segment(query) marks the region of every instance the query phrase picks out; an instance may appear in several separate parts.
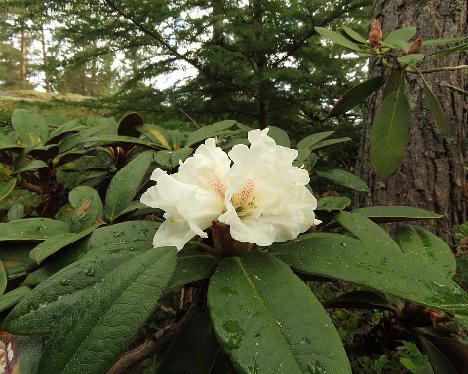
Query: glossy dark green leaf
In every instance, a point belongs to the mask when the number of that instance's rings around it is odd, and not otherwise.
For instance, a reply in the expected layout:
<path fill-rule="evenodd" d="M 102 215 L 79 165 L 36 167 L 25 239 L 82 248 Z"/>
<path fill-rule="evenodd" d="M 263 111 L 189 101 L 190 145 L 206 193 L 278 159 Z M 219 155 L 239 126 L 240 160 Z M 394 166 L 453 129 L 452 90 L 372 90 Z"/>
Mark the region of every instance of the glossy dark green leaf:
<path fill-rule="evenodd" d="M 115 217 L 121 212 L 128 207 L 136 195 L 144 179 L 153 160 L 153 152 L 150 151 L 141 153 L 137 156 L 115 174 L 110 183 L 107 190 L 105 200 L 105 216 L 112 222 Z"/>
<path fill-rule="evenodd" d="M 268 126 L 269 131 L 268 132 L 268 136 L 272 137 L 275 141 L 277 145 L 279 145 L 290 148 L 290 140 L 288 134 L 283 129 L 273 126 Z"/>
<path fill-rule="evenodd" d="M 298 142 L 297 147 L 298 149 L 303 148 L 310 148 L 315 145 L 327 138 L 333 134 L 334 134 L 334 131 L 327 131 L 323 132 L 312 134 L 302 139 Z"/>
<path fill-rule="evenodd" d="M 332 169 L 325 171 L 316 171 L 316 173 L 319 177 L 328 179 L 336 183 L 351 189 L 362 192 L 368 192 L 369 190 L 367 185 L 361 178 L 354 174 L 340 169 Z"/>
<path fill-rule="evenodd" d="M 123 116 L 119 122 L 118 129 L 118 135 L 120 135 L 138 138 L 140 134 L 137 128 L 143 125 L 143 119 L 138 113 L 134 112 L 133 113 L 129 113 Z"/>
<path fill-rule="evenodd" d="M 400 86 L 404 84 L 404 78 L 405 76 L 403 71 L 401 70 L 394 70 L 390 75 L 386 77 L 386 80 L 383 91 L 382 100 L 384 100 L 388 95 L 390 93 L 398 90 Z"/>
<path fill-rule="evenodd" d="M 463 344 L 449 337 L 439 337 L 427 335 L 419 335 L 419 341 L 424 351 L 428 356 L 435 374 L 457 374 L 465 372 L 468 362 L 468 348 Z"/>
<path fill-rule="evenodd" d="M 362 52 L 363 50 L 356 44 L 341 34 L 332 30 L 320 27 L 315 27 L 316 32 L 323 36 L 324 37 L 339 45 L 347 48 L 352 50 Z"/>
<path fill-rule="evenodd" d="M 159 222 L 143 221 L 129 221 L 107 226 L 96 229 L 93 233 L 84 239 L 73 245 L 70 249 L 51 259 L 41 267 L 28 275 L 23 284 L 30 286 L 35 286 L 43 281 L 61 269 L 76 261 L 86 257 L 94 257 L 106 253 L 112 254 L 130 250 L 141 250 L 151 248 L 154 235 L 159 227 Z"/>
<path fill-rule="evenodd" d="M 204 310 L 189 322 L 176 337 L 167 350 L 158 366 L 157 374 L 179 374 L 183 373 L 198 374 L 209 374 L 214 365 L 219 349 L 219 345 L 216 339 L 208 311 Z"/>
<path fill-rule="evenodd" d="M 225 130 L 229 129 L 236 125 L 237 121 L 233 120 L 223 120 L 225 121 L 218 122 L 210 125 L 204 126 L 190 133 L 185 143 L 185 147 L 190 147 L 193 145 L 203 141 L 208 138 L 216 136 L 221 132 Z"/>
<path fill-rule="evenodd" d="M 25 286 L 21 286 L 7 293 L 0 296 L 0 312 L 2 312 L 12 307 L 18 303 L 23 298 L 28 295 L 31 290 L 29 287 Z"/>
<path fill-rule="evenodd" d="M 324 140 L 312 146 L 311 145 L 311 150 L 314 150 L 341 143 L 351 141 L 351 138 L 347 137 L 342 137 L 344 138 L 328 139 Z"/>
<path fill-rule="evenodd" d="M 406 51 L 408 47 L 408 41 L 415 35 L 417 30 L 416 27 L 405 27 L 403 28 L 397 29 L 391 32 L 386 36 L 382 42 L 383 45 L 393 48 L 402 49 L 400 50 Z"/>
<path fill-rule="evenodd" d="M 59 146 L 59 152 L 62 153 L 67 152 L 79 145 L 85 142 L 91 137 L 103 135 L 107 135 L 111 136 L 117 134 L 117 129 L 115 121 L 113 125 L 112 122 L 104 122 L 97 126 L 87 128 L 74 135 L 68 137 L 61 142 Z"/>
<path fill-rule="evenodd" d="M 182 250 L 179 255 L 175 271 L 167 286 L 167 290 L 173 290 L 186 284 L 194 282 L 203 279 L 209 278 L 213 273 L 220 259 L 206 253 L 192 252 L 185 253 Z"/>
<path fill-rule="evenodd" d="M 373 206 L 369 207 L 361 208 L 354 210 L 361 215 L 369 218 L 378 223 L 392 222 L 411 221 L 415 220 L 438 219 L 442 218 L 443 216 L 439 214 L 418 208 L 406 206 Z"/>
<path fill-rule="evenodd" d="M 420 74 L 425 94 L 426 100 L 439 128 L 443 134 L 448 134 L 449 128 L 449 124 L 442 107 L 440 103 L 422 74 Z"/>
<path fill-rule="evenodd" d="M 47 218 L 27 218 L 24 219 L 13 221 L 6 223 L 0 223 L 0 241 L 42 241 L 48 238 L 48 237 L 63 233 L 69 232 L 69 226 L 64 222 Z"/>
<path fill-rule="evenodd" d="M 271 252 L 300 272 L 343 280 L 406 299 L 415 303 L 461 314 L 468 314 L 468 294 L 451 279 L 453 267 L 450 250 L 444 242 L 433 234 L 421 228 L 411 226 L 411 230 L 405 228 L 398 236 L 400 247 L 377 225 L 368 219 L 358 214 L 341 212 L 337 217 L 338 222 L 355 236 L 330 233 L 316 233 L 308 234 L 286 244 L 275 244 L 270 248 Z"/>
<path fill-rule="evenodd" d="M 354 30 L 347 26 L 343 26 L 342 28 L 347 35 L 356 41 L 363 44 L 367 44 L 368 42 L 368 40 L 360 34 Z"/>
<path fill-rule="evenodd" d="M 48 166 L 44 161 L 40 160 L 33 160 L 16 170 L 13 174 L 18 174 L 43 168 L 48 168 Z"/>
<path fill-rule="evenodd" d="M 386 295 L 372 291 L 362 290 L 357 291 L 353 291 L 346 293 L 326 302 L 325 305 L 326 308 L 351 308 L 380 309 L 392 309 L 391 303 L 389 299 Z"/>
<path fill-rule="evenodd" d="M 400 165 L 404 155 L 408 142 L 409 137 L 410 111 L 408 102 L 404 92 L 404 84 L 402 79 L 397 90 L 389 93 L 383 101 L 374 118 L 371 130 L 371 145 L 370 154 L 372 164 L 378 174 L 384 176 L 388 176 L 394 173 Z"/>
<path fill-rule="evenodd" d="M 70 191 L 68 198 L 70 205 L 60 212 L 59 218 L 70 224 L 70 232 L 77 233 L 96 225 L 102 221 L 103 213 L 103 207 L 102 202 L 98 193 L 94 188 L 87 186 L 79 186 Z"/>
<path fill-rule="evenodd" d="M 183 148 L 173 151 L 165 150 L 154 153 L 154 159 L 157 164 L 164 168 L 171 170 L 179 165 L 179 161 L 183 161 L 192 154 L 193 148 Z"/>
<path fill-rule="evenodd" d="M 96 143 L 102 145 L 125 144 L 144 146 L 142 147 L 157 149 L 157 147 L 149 142 L 148 141 L 126 136 L 112 135 L 99 135 L 93 136 L 85 139 L 77 144 L 82 144 L 85 148 L 94 147 L 96 146 Z"/>
<path fill-rule="evenodd" d="M 139 252 L 123 263 L 117 266 L 107 274 L 92 288 L 83 293 L 78 303 L 74 304 L 58 323 L 46 344 L 39 366 L 39 371 L 46 373 L 70 373 L 85 372 L 90 374 L 105 372 L 120 354 L 127 348 L 156 307 L 158 299 L 163 293 L 176 265 L 176 249 L 171 246 Z"/>
<path fill-rule="evenodd" d="M 361 103 L 370 95 L 378 89 L 384 84 L 385 80 L 385 76 L 379 76 L 370 79 L 352 88 L 344 93 L 336 103 L 330 112 L 327 117 L 335 117 L 341 115 L 345 113 L 357 105 Z"/>
<path fill-rule="evenodd" d="M 27 146 L 31 147 L 45 144 L 49 136 L 48 126 L 43 117 L 36 113 L 29 110 L 21 109 L 17 109 L 13 112 L 11 120 L 13 128 L 17 131 L 21 139 Z"/>
<path fill-rule="evenodd" d="M 343 210 L 351 204 L 351 199 L 345 196 L 326 196 L 319 199 L 318 202 L 317 210 L 322 210 L 327 211 L 329 212 L 338 210 L 339 211 Z"/>
<path fill-rule="evenodd" d="M 86 127 L 75 120 L 64 123 L 51 132 L 49 138 L 47 142 L 49 144 L 57 142 L 60 138 L 67 134 L 80 131 L 81 130 L 86 129 Z"/>
<path fill-rule="evenodd" d="M 29 255 L 31 259 L 36 263 L 39 264 L 43 261 L 50 256 L 54 254 L 63 248 L 75 242 L 92 233 L 98 226 L 94 225 L 80 232 L 76 233 L 66 233 L 60 234 L 50 237 L 36 246 L 31 251 Z"/>
<path fill-rule="evenodd" d="M 253 253 L 242 257 L 232 257 L 222 260 L 211 280 L 208 292 L 208 304 L 218 340 L 238 371 L 245 372 L 272 373 L 276 372 L 291 373 L 351 373 L 351 369 L 339 337 L 328 315 L 306 284 L 297 278 L 285 264 L 270 255 L 261 253 Z"/>
<path fill-rule="evenodd" d="M 15 178 L 12 178 L 7 181 L 3 182 L 4 181 L 0 181 L 0 201 L 7 197 L 13 190 L 16 185 L 17 180 L 16 176 Z"/>

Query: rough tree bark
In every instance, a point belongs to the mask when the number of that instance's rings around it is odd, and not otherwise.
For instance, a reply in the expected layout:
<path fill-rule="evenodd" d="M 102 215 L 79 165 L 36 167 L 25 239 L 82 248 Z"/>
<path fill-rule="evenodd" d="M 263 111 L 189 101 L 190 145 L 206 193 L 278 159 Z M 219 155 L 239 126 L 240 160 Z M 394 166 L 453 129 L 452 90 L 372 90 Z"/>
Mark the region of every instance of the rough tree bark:
<path fill-rule="evenodd" d="M 435 94 L 439 99 L 450 123 L 450 135 L 443 137 L 440 133 L 424 98 L 423 90 L 414 74 L 407 79 L 407 93 L 412 115 L 409 146 L 402 164 L 395 174 L 387 178 L 378 177 L 370 166 L 369 147 L 369 133 L 372 120 L 381 101 L 381 93 L 375 95 L 367 103 L 364 111 L 365 115 L 361 137 L 360 154 L 356 167 L 357 173 L 370 185 L 372 195 L 358 197 L 359 206 L 380 205 L 407 205 L 423 208 L 443 214 L 445 218 L 435 222 L 421 223 L 453 245 L 453 232 L 457 226 L 467 220 L 467 185 L 465 165 L 466 159 L 466 147 L 465 143 L 467 116 L 466 94 L 468 82 L 466 71 L 459 70 L 425 75 Z M 466 35 L 468 30 L 467 17 L 467 0 L 374 0 L 374 16 L 382 23 L 384 34 L 397 28 L 407 26 L 416 26 L 420 35 L 427 39 L 444 38 Z M 423 66 L 431 67 L 465 65 L 468 59 L 466 54 L 458 53 Z M 376 76 L 385 72 L 383 67 L 372 60 L 370 67 L 370 76 Z M 434 50 L 434 48 L 424 48 L 423 52 Z"/>

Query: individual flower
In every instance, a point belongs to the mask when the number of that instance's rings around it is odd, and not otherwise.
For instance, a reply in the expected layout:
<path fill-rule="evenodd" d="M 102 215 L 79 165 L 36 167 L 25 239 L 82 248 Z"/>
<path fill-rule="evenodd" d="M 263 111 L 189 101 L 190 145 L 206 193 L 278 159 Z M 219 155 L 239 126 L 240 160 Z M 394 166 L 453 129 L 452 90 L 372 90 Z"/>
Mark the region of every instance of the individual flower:
<path fill-rule="evenodd" d="M 165 211 L 164 216 L 166 220 L 161 225 L 156 233 L 153 241 L 154 247 L 176 246 L 179 251 L 189 240 L 198 235 L 203 238 L 208 237 L 205 232 L 225 209 L 224 200 L 226 186 L 224 182 L 225 176 L 229 170 L 231 162 L 225 152 L 215 145 L 215 139 L 207 139 L 204 144 L 199 146 L 192 157 L 187 158 L 179 167 L 178 172 L 170 175 L 161 169 L 156 169 L 150 178 L 158 183 L 146 191 L 141 197 L 140 201 L 146 205 L 155 208 L 159 208 Z"/>
<path fill-rule="evenodd" d="M 226 210 L 217 220 L 230 226 L 230 234 L 236 241 L 254 243 L 260 246 L 267 246 L 273 243 L 295 239 L 299 234 L 304 232 L 321 221 L 315 219 L 314 211 L 317 207 L 317 201 L 307 187 L 310 178 L 307 171 L 292 165 L 299 153 L 295 150 L 277 145 L 273 139 L 267 135 L 268 129 L 250 131 L 247 137 L 252 146 L 240 145 L 234 146 L 228 155 L 234 163 L 225 177 L 228 187 L 224 198 Z"/>

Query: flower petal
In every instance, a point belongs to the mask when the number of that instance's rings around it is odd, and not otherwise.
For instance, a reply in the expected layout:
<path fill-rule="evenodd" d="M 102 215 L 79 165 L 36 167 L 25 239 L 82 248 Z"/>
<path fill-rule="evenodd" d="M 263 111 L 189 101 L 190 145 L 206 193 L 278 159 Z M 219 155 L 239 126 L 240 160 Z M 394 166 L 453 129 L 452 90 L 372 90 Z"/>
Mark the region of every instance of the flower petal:
<path fill-rule="evenodd" d="M 182 219 L 178 220 L 168 219 L 160 225 L 154 237 L 153 242 L 153 246 L 156 248 L 166 246 L 175 246 L 177 250 L 181 250 L 186 243 L 194 237 L 197 234 L 191 230 L 189 225 L 186 221 Z"/>

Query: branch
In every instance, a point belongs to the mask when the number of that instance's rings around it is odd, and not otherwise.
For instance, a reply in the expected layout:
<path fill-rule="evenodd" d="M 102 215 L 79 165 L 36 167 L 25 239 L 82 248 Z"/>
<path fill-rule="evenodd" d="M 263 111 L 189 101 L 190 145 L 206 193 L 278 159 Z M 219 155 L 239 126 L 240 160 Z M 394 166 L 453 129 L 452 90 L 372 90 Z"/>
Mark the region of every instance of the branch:
<path fill-rule="evenodd" d="M 121 356 L 108 371 L 107 374 L 120 374 L 131 368 L 143 359 L 155 353 L 161 349 L 172 340 L 172 339 L 189 320 L 193 317 L 197 310 L 197 303 L 195 302 L 190 304 L 187 310 L 180 320 L 172 323 L 159 330 L 153 335 L 152 340 L 147 340 L 135 348 Z"/>
<path fill-rule="evenodd" d="M 149 36 L 157 42 L 161 46 L 179 58 L 184 60 L 189 63 L 196 68 L 201 69 L 199 63 L 194 59 L 192 59 L 178 52 L 176 48 L 170 45 L 162 36 L 155 32 L 149 29 L 143 24 L 130 15 L 126 13 L 121 9 L 111 0 L 104 0 L 105 3 L 113 10 L 125 19 L 129 21 L 133 24 L 141 31 L 145 34 Z"/>
<path fill-rule="evenodd" d="M 449 71 L 453 71 L 465 69 L 468 69 L 468 65 L 458 65 L 460 66 L 444 67 L 436 68 L 424 70 L 420 70 L 408 69 L 407 72 L 414 74 L 428 74 L 438 72 Z"/>

